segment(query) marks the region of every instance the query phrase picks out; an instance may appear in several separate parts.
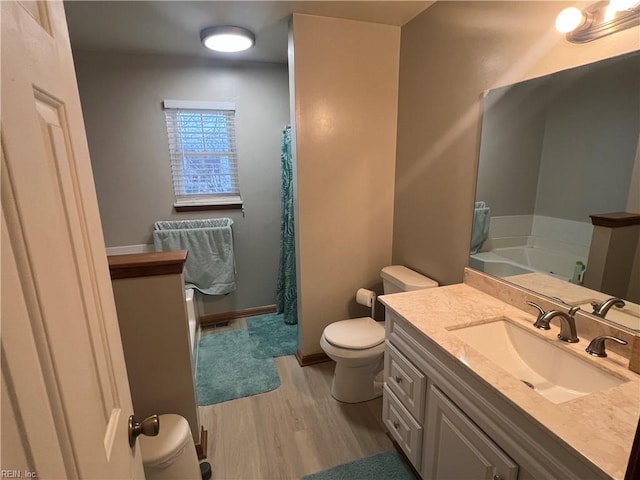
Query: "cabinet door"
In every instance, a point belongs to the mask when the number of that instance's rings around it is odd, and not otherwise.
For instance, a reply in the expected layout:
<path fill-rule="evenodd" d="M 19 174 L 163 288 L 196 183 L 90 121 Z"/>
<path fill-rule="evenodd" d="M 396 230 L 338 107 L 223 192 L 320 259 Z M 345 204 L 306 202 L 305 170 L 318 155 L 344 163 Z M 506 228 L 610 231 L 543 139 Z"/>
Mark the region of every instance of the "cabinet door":
<path fill-rule="evenodd" d="M 482 479 L 493 480 L 515 480 L 518 475 L 518 467 L 498 446 L 434 385 L 430 385 L 428 394 L 427 427 L 425 433 L 425 445 L 422 476 L 426 479 L 449 480 L 478 480 Z"/>

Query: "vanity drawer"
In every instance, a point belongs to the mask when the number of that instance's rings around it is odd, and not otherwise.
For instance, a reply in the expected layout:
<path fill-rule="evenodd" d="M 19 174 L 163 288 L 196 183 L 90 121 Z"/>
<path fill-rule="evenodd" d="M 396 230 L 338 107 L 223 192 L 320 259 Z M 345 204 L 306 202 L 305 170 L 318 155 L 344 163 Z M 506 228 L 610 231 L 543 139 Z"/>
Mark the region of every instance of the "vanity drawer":
<path fill-rule="evenodd" d="M 388 340 L 385 344 L 384 377 L 385 383 L 418 422 L 422 422 L 424 415 L 424 405 L 426 382 L 426 376 L 421 372 L 407 359 Z"/>
<path fill-rule="evenodd" d="M 382 417 L 385 425 L 393 438 L 399 445 L 412 463 L 416 470 L 419 470 L 422 456 L 422 450 L 423 428 L 411 415 L 404 407 L 386 384 L 383 391 L 383 408 Z"/>
<path fill-rule="evenodd" d="M 408 322 L 400 317 L 392 311 L 388 316 L 386 322 L 386 338 L 397 350 L 402 352 L 402 355 L 414 365 L 422 366 L 424 358 L 428 358 L 428 354 L 425 348 L 416 337 L 420 335 L 411 328 Z"/>

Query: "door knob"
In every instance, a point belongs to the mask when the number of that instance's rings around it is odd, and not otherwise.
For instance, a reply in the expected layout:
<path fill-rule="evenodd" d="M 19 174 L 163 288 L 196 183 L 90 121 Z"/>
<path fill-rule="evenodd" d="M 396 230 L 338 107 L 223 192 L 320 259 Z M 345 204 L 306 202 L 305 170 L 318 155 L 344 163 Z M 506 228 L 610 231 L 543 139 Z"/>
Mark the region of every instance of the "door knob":
<path fill-rule="evenodd" d="M 159 416 L 157 415 L 152 415 L 139 422 L 138 422 L 132 414 L 129 418 L 128 429 L 129 445 L 133 448 L 136 442 L 137 437 L 142 434 L 148 436 L 154 436 L 158 435 L 160 427 Z"/>

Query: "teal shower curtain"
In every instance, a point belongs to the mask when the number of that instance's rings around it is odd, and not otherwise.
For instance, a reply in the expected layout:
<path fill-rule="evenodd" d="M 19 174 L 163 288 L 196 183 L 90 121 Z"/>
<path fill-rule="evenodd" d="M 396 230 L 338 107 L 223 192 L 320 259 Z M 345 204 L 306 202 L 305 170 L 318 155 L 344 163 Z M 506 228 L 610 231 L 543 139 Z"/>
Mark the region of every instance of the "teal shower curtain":
<path fill-rule="evenodd" d="M 291 136 L 291 127 L 287 126 L 282 133 L 281 162 L 282 175 L 281 190 L 281 230 L 280 257 L 277 287 L 277 312 L 283 314 L 285 324 L 297 324 L 297 296 L 296 273 L 294 219 L 293 174 Z"/>

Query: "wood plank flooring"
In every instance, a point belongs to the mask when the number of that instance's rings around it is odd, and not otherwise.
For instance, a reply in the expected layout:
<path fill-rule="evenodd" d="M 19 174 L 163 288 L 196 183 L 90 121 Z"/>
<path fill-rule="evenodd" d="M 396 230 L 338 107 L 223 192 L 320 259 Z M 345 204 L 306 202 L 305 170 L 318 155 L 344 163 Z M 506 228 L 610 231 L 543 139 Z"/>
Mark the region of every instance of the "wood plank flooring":
<path fill-rule="evenodd" d="M 293 355 L 274 358 L 282 384 L 275 391 L 199 408 L 201 423 L 209 433 L 208 460 L 212 466 L 214 479 L 294 479 L 347 462 L 394 449 L 381 424 L 382 398 L 359 404 L 343 404 L 330 397 L 330 387 L 335 363 L 329 362 L 301 368 Z M 245 319 L 238 319 L 227 326 L 204 330 L 203 336 L 246 327 Z"/>

